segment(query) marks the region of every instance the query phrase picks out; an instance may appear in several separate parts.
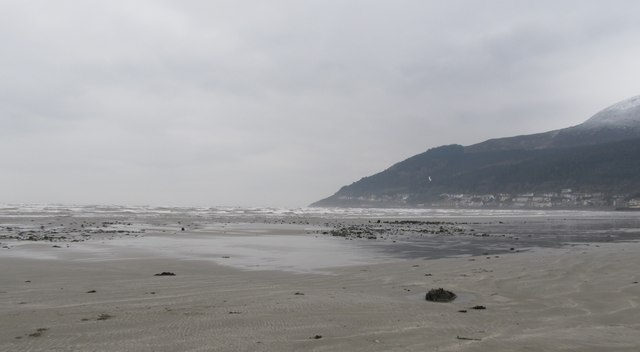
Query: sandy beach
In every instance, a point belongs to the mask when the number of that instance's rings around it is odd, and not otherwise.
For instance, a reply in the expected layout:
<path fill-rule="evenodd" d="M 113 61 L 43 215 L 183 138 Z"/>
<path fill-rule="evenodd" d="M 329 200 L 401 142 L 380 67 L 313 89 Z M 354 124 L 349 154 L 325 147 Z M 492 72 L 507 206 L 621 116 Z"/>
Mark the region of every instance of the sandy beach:
<path fill-rule="evenodd" d="M 574 244 L 555 248 L 537 248 L 521 252 L 436 259 L 410 259 L 372 253 L 373 249 L 336 238 L 301 233 L 305 226 L 237 224 L 221 232 L 158 231 L 137 237 L 79 242 L 14 242 L 0 253 L 1 278 L 0 297 L 0 350 L 5 351 L 573 351 L 636 351 L 640 345 L 640 273 L 640 242 Z M 459 295 L 452 303 L 430 303 L 423 298 L 429 289 L 442 287 Z M 228 242 L 232 238 L 251 237 L 251 243 Z M 176 276 L 154 276 L 162 272 L 172 272 Z M 268 241 L 255 243 L 258 236 Z"/>

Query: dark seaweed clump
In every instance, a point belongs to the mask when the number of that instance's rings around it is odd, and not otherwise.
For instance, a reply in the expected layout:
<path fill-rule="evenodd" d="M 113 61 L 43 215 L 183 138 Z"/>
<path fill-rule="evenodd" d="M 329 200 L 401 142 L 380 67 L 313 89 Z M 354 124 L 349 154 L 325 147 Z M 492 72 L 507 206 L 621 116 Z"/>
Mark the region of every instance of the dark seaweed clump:
<path fill-rule="evenodd" d="M 457 295 L 450 291 L 442 289 L 444 288 L 439 288 L 437 289 L 432 289 L 428 292 L 427 293 L 425 298 L 427 301 L 440 302 L 450 302 L 456 299 Z"/>

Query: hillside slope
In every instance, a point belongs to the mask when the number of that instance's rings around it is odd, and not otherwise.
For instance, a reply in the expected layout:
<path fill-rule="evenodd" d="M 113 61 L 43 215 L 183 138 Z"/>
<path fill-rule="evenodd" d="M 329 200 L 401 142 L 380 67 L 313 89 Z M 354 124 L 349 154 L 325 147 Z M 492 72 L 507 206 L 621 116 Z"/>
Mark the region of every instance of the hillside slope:
<path fill-rule="evenodd" d="M 341 188 L 336 194 L 312 204 L 312 206 L 409 206 L 437 201 L 442 193 L 492 194 L 503 193 L 557 192 L 561 189 L 568 188 L 585 192 L 601 192 L 607 194 L 636 193 L 640 190 L 640 110 L 640 96 L 623 101 L 600 112 L 582 124 L 565 129 L 530 135 L 496 139 L 470 146 L 451 145 L 434 148 L 396 164 L 384 171 Z"/>

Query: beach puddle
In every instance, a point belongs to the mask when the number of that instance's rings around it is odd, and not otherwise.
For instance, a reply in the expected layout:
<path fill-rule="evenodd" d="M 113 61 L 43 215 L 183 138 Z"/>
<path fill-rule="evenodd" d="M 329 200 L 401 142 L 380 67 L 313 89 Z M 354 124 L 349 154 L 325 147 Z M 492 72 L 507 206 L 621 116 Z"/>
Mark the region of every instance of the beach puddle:
<path fill-rule="evenodd" d="M 305 234 L 298 230 L 298 234 L 281 235 L 271 229 L 258 230 L 252 227 L 249 234 L 241 228 L 236 227 L 238 235 L 220 234 L 180 233 L 168 235 L 149 235 L 142 237 L 126 237 L 103 241 L 89 241 L 72 244 L 68 247 L 54 248 L 48 243 L 37 243 L 17 242 L 15 247 L 2 254 L 9 256 L 39 259 L 85 261 L 95 262 L 136 258 L 170 258 L 180 260 L 201 260 L 245 270 L 275 270 L 302 273 L 315 273 L 330 274 L 332 268 L 356 265 L 365 265 L 381 263 L 400 259 L 385 255 L 375 247 L 367 247 L 362 244 L 328 236 Z"/>

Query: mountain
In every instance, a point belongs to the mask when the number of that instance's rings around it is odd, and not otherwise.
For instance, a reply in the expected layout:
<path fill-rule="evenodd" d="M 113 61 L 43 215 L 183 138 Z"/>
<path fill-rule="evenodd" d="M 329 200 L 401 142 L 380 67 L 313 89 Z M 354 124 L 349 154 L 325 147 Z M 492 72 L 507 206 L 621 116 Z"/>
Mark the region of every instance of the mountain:
<path fill-rule="evenodd" d="M 469 146 L 451 145 L 434 148 L 400 162 L 381 172 L 343 187 L 334 195 L 314 203 L 310 206 L 411 206 L 437 203 L 443 200 L 443 194 L 494 194 L 551 193 L 566 189 L 582 192 L 599 193 L 607 195 L 640 193 L 640 107 L 640 95 L 607 107 L 579 125 L 543 133 L 495 139 Z"/>
<path fill-rule="evenodd" d="M 542 149 L 599 144 L 640 137 L 640 96 L 636 96 L 611 106 L 599 112 L 580 125 L 558 130 L 529 135 L 492 139 L 466 148 L 469 152 L 480 151 L 511 150 L 516 149 Z"/>

